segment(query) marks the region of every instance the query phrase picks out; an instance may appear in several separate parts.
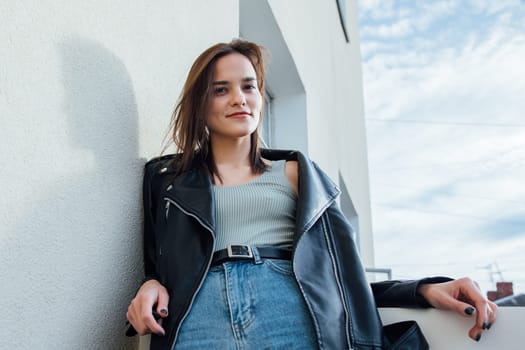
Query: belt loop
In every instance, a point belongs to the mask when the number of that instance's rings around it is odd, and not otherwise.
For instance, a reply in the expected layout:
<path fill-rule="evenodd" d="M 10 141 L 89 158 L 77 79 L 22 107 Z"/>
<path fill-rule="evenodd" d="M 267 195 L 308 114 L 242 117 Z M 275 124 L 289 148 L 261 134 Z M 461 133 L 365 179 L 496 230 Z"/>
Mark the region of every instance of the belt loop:
<path fill-rule="evenodd" d="M 263 261 L 260 255 L 259 251 L 256 246 L 251 246 L 252 254 L 253 254 L 254 264 L 259 264 L 263 263 Z"/>

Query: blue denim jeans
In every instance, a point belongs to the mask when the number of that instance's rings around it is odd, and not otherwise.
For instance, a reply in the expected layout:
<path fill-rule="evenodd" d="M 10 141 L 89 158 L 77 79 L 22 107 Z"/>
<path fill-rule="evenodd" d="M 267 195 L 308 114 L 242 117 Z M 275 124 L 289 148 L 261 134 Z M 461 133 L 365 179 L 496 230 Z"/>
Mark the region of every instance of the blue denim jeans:
<path fill-rule="evenodd" d="M 181 326 L 174 349 L 219 349 L 223 350 L 236 349 L 317 349 L 318 345 L 310 316 L 293 275 L 290 261 L 269 259 L 255 261 L 242 261 L 228 262 L 211 268 L 197 296 L 189 313 Z"/>

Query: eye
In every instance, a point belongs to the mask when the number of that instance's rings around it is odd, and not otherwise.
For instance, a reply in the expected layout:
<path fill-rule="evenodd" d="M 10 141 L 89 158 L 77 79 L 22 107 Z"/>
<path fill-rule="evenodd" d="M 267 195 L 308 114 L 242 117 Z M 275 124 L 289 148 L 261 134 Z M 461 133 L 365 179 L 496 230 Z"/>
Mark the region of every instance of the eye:
<path fill-rule="evenodd" d="M 253 84 L 246 84 L 245 86 L 244 84 L 244 89 L 248 90 L 252 90 L 257 89 L 257 86 Z"/>
<path fill-rule="evenodd" d="M 227 91 L 226 87 L 216 87 L 214 90 L 214 94 L 217 95 L 224 95 Z"/>

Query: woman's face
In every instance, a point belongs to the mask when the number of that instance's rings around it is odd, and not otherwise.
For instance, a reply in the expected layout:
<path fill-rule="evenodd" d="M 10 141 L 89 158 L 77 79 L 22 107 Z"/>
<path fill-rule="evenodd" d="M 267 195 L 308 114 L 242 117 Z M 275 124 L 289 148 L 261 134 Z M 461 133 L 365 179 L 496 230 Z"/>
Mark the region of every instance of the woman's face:
<path fill-rule="evenodd" d="M 258 88 L 255 71 L 249 59 L 243 55 L 238 53 L 233 53 L 222 57 L 217 60 L 213 78 L 212 95 L 207 117 L 207 123 L 208 129 L 212 138 L 242 138 L 251 135 L 256 129 L 258 125 L 260 117 L 262 102 L 262 98 Z"/>

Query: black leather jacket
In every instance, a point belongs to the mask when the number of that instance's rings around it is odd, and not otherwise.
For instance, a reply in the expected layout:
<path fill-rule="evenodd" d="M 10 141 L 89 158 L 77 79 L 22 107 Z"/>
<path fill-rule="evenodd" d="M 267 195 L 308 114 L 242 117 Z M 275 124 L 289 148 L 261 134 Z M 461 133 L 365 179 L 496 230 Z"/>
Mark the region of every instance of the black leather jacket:
<path fill-rule="evenodd" d="M 335 201 L 341 191 L 316 165 L 299 152 L 291 151 L 263 150 L 263 157 L 270 160 L 286 159 L 298 161 L 299 177 L 299 193 L 296 214 L 293 259 L 293 269 L 304 299 L 309 308 L 320 349 L 383 349 L 382 326 L 376 306 L 430 306 L 423 300 L 419 300 L 416 294 L 417 285 L 426 281 L 391 281 L 368 284 L 354 239 L 353 231 Z M 181 324 L 189 310 L 210 266 L 214 243 L 215 211 L 210 177 L 196 169 L 175 177 L 175 164 L 177 156 L 169 155 L 151 160 L 145 167 L 143 195 L 144 205 L 144 258 L 146 279 L 156 279 L 167 288 L 170 296 L 168 317 L 164 320 L 165 336 L 152 335 L 151 349 L 171 349 Z"/>

